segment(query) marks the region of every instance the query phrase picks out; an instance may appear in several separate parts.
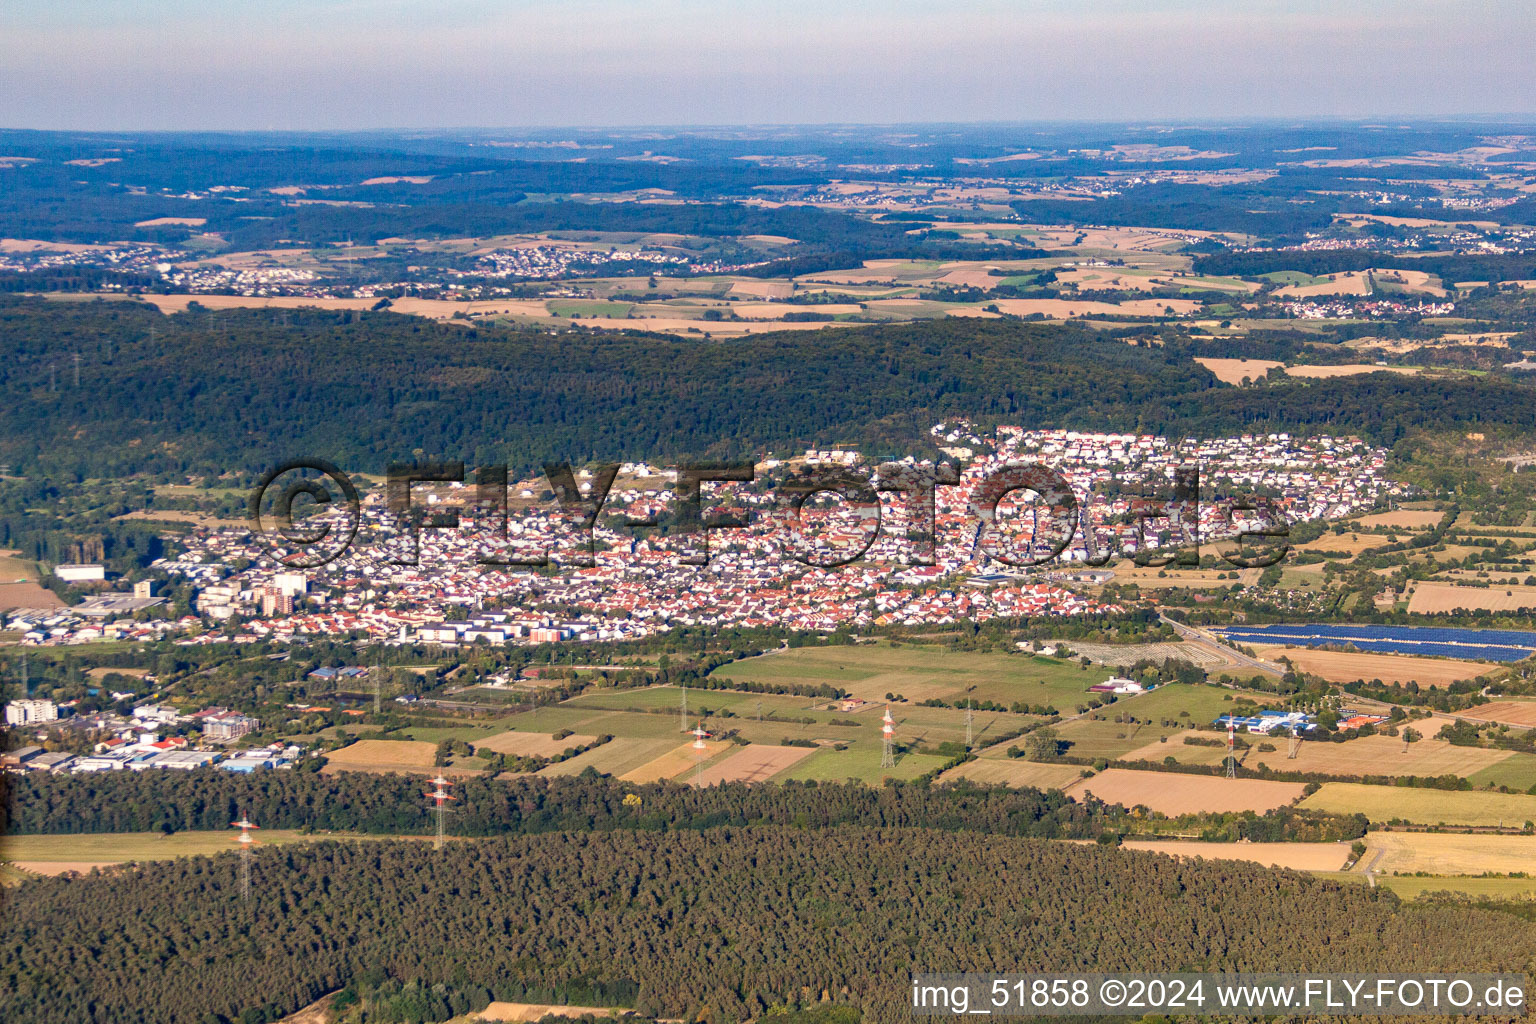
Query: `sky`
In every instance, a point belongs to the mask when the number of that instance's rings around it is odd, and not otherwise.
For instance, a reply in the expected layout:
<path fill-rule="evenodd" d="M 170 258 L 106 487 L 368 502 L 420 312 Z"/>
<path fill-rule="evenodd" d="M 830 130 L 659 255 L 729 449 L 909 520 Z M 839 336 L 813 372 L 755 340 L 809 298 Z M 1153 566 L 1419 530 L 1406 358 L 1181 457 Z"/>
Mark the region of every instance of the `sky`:
<path fill-rule="evenodd" d="M 865 123 L 1440 116 L 1536 113 L 1536 14 L 1525 0 L 656 0 L 5 0 L 0 5 L 0 127 L 52 129 L 386 129 L 393 128 Z"/>

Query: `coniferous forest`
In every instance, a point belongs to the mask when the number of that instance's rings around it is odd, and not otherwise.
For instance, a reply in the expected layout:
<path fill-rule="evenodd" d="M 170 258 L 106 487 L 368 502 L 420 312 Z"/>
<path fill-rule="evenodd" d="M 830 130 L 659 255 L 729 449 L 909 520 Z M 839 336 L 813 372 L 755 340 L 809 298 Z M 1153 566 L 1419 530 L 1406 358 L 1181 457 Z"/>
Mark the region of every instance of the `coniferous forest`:
<path fill-rule="evenodd" d="M 251 870 L 251 896 L 242 899 L 236 854 L 159 863 L 89 877 L 39 880 L 12 890 L 0 938 L 0 1018 L 12 1023 L 170 1024 L 270 1020 L 344 986 L 387 978 L 468 988 L 470 1005 L 495 995 L 545 994 L 633 1007 L 646 1015 L 714 1022 L 748 1019 L 776 1007 L 847 1002 L 872 1021 L 904 1020 L 912 971 L 1151 970 L 1457 970 L 1527 970 L 1532 966 L 1536 935 L 1516 917 L 1460 908 L 1410 908 L 1382 891 L 1231 863 L 1197 864 L 1097 847 L 927 829 L 722 827 L 695 832 L 570 832 L 449 842 L 442 851 L 414 840 L 325 842 L 257 851 Z"/>

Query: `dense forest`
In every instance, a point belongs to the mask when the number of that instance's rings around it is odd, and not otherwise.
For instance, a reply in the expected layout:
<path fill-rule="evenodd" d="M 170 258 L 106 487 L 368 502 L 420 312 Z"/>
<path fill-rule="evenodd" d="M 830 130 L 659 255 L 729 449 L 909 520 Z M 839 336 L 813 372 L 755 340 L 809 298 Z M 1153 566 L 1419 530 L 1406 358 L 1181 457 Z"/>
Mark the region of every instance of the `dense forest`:
<path fill-rule="evenodd" d="M 1536 963 L 1536 936 L 1516 917 L 1460 908 L 1405 908 L 1387 892 L 1235 863 L 1195 863 L 1098 847 L 925 829 L 805 829 L 761 827 L 673 833 L 566 833 L 452 842 L 439 852 L 422 841 L 317 842 L 255 851 L 249 901 L 241 898 L 237 855 L 186 859 L 78 878 L 30 881 L 14 891 L 0 934 L 0 1017 L 11 1023 L 183 1024 L 270 1019 L 368 975 L 427 984 L 455 981 L 494 990 L 542 988 L 633 1006 L 645 1014 L 715 1023 L 758 1017 L 772 1007 L 832 1001 L 857 1006 L 870 1021 L 903 1021 L 911 971 L 1449 970 L 1527 971 Z"/>
<path fill-rule="evenodd" d="M 254 475 L 277 460 L 319 454 L 349 470 L 378 470 L 415 452 L 479 463 L 505 461 L 522 473 L 549 459 L 672 459 L 801 449 L 810 444 L 853 443 L 880 454 L 917 450 L 931 423 L 959 415 L 982 423 L 1214 435 L 1255 429 L 1352 432 L 1390 444 L 1414 429 L 1536 430 L 1536 391 L 1508 379 L 1452 379 L 1384 374 L 1231 389 L 1181 353 L 1123 343 L 1073 326 L 959 319 L 835 332 L 785 332 L 722 343 L 670 337 L 591 335 L 441 324 L 389 313 L 197 311 L 170 317 L 130 302 L 62 304 L 31 298 L 0 298 L 0 460 L 20 471 L 105 476 L 134 472 Z M 81 356 L 78 388 L 72 375 L 76 353 Z"/>
<path fill-rule="evenodd" d="M 0 299 L 0 460 L 29 470 L 40 465 L 96 475 L 134 471 L 254 472 L 279 459 L 319 454 L 349 469 L 379 469 L 416 451 L 531 469 L 547 459 L 671 459 L 692 454 L 722 456 L 822 442 L 862 442 L 877 450 L 910 447 L 940 417 L 966 415 L 1016 422 L 1136 423 L 1138 407 L 1212 387 L 1216 382 L 1198 365 L 1066 327 L 956 322 L 832 333 L 790 332 L 735 342 L 466 328 L 393 314 L 205 312 L 168 317 L 130 303 L 68 304 Z M 74 387 L 72 356 L 82 353 L 80 387 Z"/>
<path fill-rule="evenodd" d="M 447 824 L 453 835 L 470 836 L 541 833 L 559 830 L 669 830 L 758 825 L 916 827 L 1038 837 L 1096 837 L 1124 816 L 1122 809 L 1072 802 L 1059 793 L 989 787 L 868 786 L 832 783 L 756 787 L 736 783 L 704 789 L 660 783 L 637 787 L 598 777 L 492 779 L 468 776 L 455 782 L 455 809 Z M 244 811 L 264 827 L 415 835 L 433 829 L 433 820 L 418 777 L 345 772 L 329 776 L 303 771 L 243 775 L 211 770 L 191 772 L 118 772 L 76 776 L 29 773 L 12 779 L 10 834 L 219 830 Z"/>
<path fill-rule="evenodd" d="M 1333 274 L 1370 269 L 1402 269 L 1425 271 L 1452 283 L 1463 281 L 1506 281 L 1536 278 L 1536 254 L 1517 253 L 1473 254 L 1444 253 L 1421 255 L 1363 250 L 1280 250 L 1216 253 L 1194 257 L 1193 270 L 1201 274 L 1253 277 L 1279 271 L 1297 271 L 1313 275 Z"/>

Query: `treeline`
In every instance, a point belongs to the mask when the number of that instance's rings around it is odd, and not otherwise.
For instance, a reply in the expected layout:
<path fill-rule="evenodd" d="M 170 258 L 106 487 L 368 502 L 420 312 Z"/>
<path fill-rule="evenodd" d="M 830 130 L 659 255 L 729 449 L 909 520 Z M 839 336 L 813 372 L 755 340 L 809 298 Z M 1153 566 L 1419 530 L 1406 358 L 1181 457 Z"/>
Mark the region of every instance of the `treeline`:
<path fill-rule="evenodd" d="M 1418 256 L 1395 252 L 1355 250 L 1308 250 L 1279 249 L 1253 252 L 1224 252 L 1196 257 L 1192 266 L 1196 273 L 1219 276 L 1253 277 L 1277 271 L 1292 270 L 1317 276 L 1370 269 L 1421 270 L 1438 276 L 1446 282 L 1524 280 L 1536 277 L 1536 254 L 1524 253 L 1492 254 L 1438 254 Z"/>
<path fill-rule="evenodd" d="M 1528 971 L 1536 952 L 1536 938 L 1519 919 L 1465 908 L 1411 908 L 1383 891 L 1232 862 L 1204 863 L 991 835 L 851 827 L 838 829 L 724 828 L 698 833 L 558 833 L 450 843 L 440 852 L 421 841 L 323 842 L 255 850 L 249 900 L 241 899 L 237 856 L 187 858 L 76 879 L 42 879 L 15 890 L 0 930 L 0 1016 L 10 1023 L 174 1024 L 266 1020 L 368 977 L 429 986 L 452 981 L 496 988 L 624 994 L 641 1014 L 716 1024 L 759 1018 L 775 1007 L 814 1007 L 825 999 L 859 1009 L 868 1020 L 896 1020 L 910 1013 L 905 979 L 913 971 L 1016 971 L 1073 965 L 1075 969 L 1384 971 Z"/>
<path fill-rule="evenodd" d="M 1276 188 L 1273 184 L 1258 183 L 1249 185 L 1212 186 L 1173 184 L 1147 185 L 1128 190 L 1122 195 L 1090 200 L 1028 200 L 1012 202 L 1011 206 L 1022 219 L 1030 223 L 1085 224 L 1236 232 L 1266 238 L 1300 237 L 1309 231 L 1318 231 L 1332 223 L 1333 205 L 1311 195 L 1300 198 L 1295 188 Z"/>
<path fill-rule="evenodd" d="M 446 825 L 453 835 L 476 837 L 561 831 L 669 831 L 756 825 L 913 827 L 1056 838 L 1093 838 L 1123 817 L 1120 811 L 1095 802 L 1074 803 L 1058 793 L 996 787 L 896 785 L 878 788 L 842 783 L 796 783 L 767 787 L 733 783 L 703 789 L 662 783 L 635 786 L 600 776 L 498 779 L 471 777 L 456 780 L 454 810 Z M 17 835 L 150 831 L 223 830 L 244 811 L 262 827 L 389 834 L 420 834 L 436 826 L 418 776 L 353 773 L 272 772 L 244 775 L 209 769 L 186 772 L 121 772 L 68 776 L 32 772 L 13 778 L 9 831 Z"/>

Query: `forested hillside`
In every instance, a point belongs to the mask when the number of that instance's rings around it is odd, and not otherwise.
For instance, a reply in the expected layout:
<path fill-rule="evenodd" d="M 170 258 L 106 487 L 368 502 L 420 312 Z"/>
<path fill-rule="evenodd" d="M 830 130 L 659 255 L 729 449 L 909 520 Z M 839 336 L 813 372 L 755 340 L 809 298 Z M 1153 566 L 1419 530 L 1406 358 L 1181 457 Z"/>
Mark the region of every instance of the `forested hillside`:
<path fill-rule="evenodd" d="M 1529 970 L 1536 961 L 1536 940 L 1522 920 L 1478 911 L 1405 909 L 1386 892 L 1231 863 L 1191 863 L 1088 846 L 928 830 L 849 829 L 719 829 L 698 833 L 577 833 L 453 842 L 440 852 L 423 842 L 318 843 L 256 852 L 249 903 L 241 900 L 235 855 L 153 864 L 119 875 L 28 882 L 15 892 L 0 933 L 0 1018 L 12 1023 L 193 1024 L 240 1017 L 257 992 L 270 1012 L 289 1011 L 365 975 L 477 985 L 489 991 L 538 984 L 628 1004 L 658 1016 L 715 1022 L 747 1019 L 778 1005 L 831 999 L 856 1005 L 873 1021 L 903 1020 L 911 971 L 1150 970 L 1459 970 Z"/>
<path fill-rule="evenodd" d="M 547 459 L 668 459 L 802 449 L 809 444 L 854 443 L 881 454 L 914 450 L 936 420 L 959 415 L 986 423 L 1203 434 L 1259 429 L 1357 433 L 1388 443 L 1419 427 L 1536 430 L 1536 389 L 1509 380 L 1424 378 L 1385 374 L 1230 389 L 1181 353 L 1127 344 L 1072 326 L 952 319 L 903 326 L 772 334 L 723 343 L 670 337 L 561 334 L 494 327 L 475 329 L 386 313 L 206 311 L 167 317 L 139 304 L 2 299 L 0 307 L 0 460 L 25 473 L 59 471 L 95 476 L 140 472 L 256 475 L 277 460 L 316 454 L 351 470 L 378 470 L 415 452 L 476 462 L 506 460 L 525 472 Z"/>
<path fill-rule="evenodd" d="M 731 454 L 820 442 L 867 442 L 876 450 L 910 445 L 943 415 L 970 415 L 1014 422 L 1071 421 L 1135 425 L 1139 405 L 1199 391 L 1215 383 L 1200 367 L 1153 350 L 1132 348 L 1073 328 L 960 322 L 855 331 L 793 332 L 734 342 L 466 328 L 391 314 L 228 312 L 163 317 L 151 308 L 118 303 L 73 305 L 23 300 L 0 303 L 0 459 L 18 466 L 55 465 L 94 475 L 135 470 L 259 471 L 275 460 L 317 454 L 350 469 L 379 469 L 420 449 L 430 456 L 509 461 L 526 470 L 549 458 L 667 459 L 702 453 Z M 81 386 L 73 383 L 73 353 L 82 353 Z"/>

